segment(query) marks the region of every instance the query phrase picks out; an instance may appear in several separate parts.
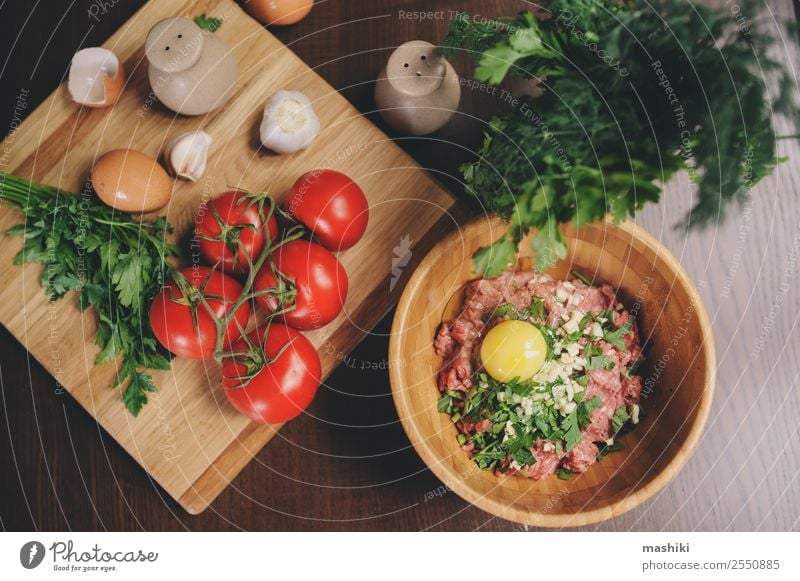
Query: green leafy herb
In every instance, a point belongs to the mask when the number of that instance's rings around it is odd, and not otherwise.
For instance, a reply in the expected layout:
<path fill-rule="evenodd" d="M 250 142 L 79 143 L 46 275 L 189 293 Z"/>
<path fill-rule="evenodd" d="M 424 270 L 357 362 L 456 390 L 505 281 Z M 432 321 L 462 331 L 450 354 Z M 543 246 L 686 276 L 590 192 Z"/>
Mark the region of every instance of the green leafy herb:
<path fill-rule="evenodd" d="M 610 370 L 614 368 L 614 361 L 610 357 L 603 355 L 592 356 L 589 360 L 585 369 L 590 370 L 603 369 Z"/>
<path fill-rule="evenodd" d="M 543 298 L 539 297 L 533 297 L 530 305 L 523 312 L 518 312 L 511 303 L 506 303 L 502 304 L 495 308 L 490 318 L 492 319 L 500 317 L 517 320 L 526 320 L 540 322 L 544 321 L 547 315 L 547 309 Z"/>
<path fill-rule="evenodd" d="M 586 276 L 575 270 L 572 270 L 571 273 L 573 276 L 588 286 L 593 286 L 593 283 Z"/>
<path fill-rule="evenodd" d="M 561 424 L 563 432 L 563 438 L 566 444 L 566 451 L 569 452 L 577 445 L 581 438 L 581 432 L 590 420 L 590 413 L 595 409 L 603 405 L 602 399 L 597 395 L 588 401 L 581 401 L 571 413 L 565 417 Z"/>
<path fill-rule="evenodd" d="M 221 26 L 223 22 L 222 18 L 212 17 L 207 17 L 206 14 L 202 14 L 194 18 L 194 22 L 198 25 L 197 26 L 214 34 Z"/>
<path fill-rule="evenodd" d="M 559 468 L 556 472 L 557 478 L 560 480 L 569 480 L 573 476 L 573 472 L 569 469 Z"/>
<path fill-rule="evenodd" d="M 617 408 L 614 413 L 612 417 L 612 428 L 614 434 L 618 433 L 628 421 L 631 418 L 625 406 L 624 405 Z"/>
<path fill-rule="evenodd" d="M 522 466 L 531 465 L 536 464 L 536 459 L 529 449 L 532 444 L 527 446 L 520 446 L 511 452 L 512 458 Z"/>
<path fill-rule="evenodd" d="M 500 461 L 506 458 L 507 452 L 501 448 L 498 442 L 494 442 L 489 445 L 479 450 L 473 454 L 472 458 L 481 469 L 489 470 L 495 468 Z"/>
<path fill-rule="evenodd" d="M 626 322 L 624 325 L 613 331 L 606 331 L 603 336 L 603 340 L 612 345 L 616 348 L 627 353 L 627 347 L 623 337 L 623 336 L 631 332 L 631 326 L 630 322 Z"/>
<path fill-rule="evenodd" d="M 505 303 L 498 306 L 494 311 L 491 318 L 495 318 L 499 317 L 515 319 L 518 318 L 518 314 L 515 309 L 514 306 L 509 303 Z"/>
<path fill-rule="evenodd" d="M 605 442 L 594 442 L 598 448 L 598 453 L 596 457 L 597 461 L 599 462 L 604 458 L 610 453 L 616 452 L 620 451 L 624 449 L 623 445 L 615 441 L 613 444 L 609 445 Z"/>
<path fill-rule="evenodd" d="M 537 297 L 533 297 L 531 304 L 528 308 L 531 320 L 542 321 L 547 317 L 547 311 L 544 299 L 541 297 L 535 296 Z"/>
<path fill-rule="evenodd" d="M 177 255 L 177 248 L 164 240 L 171 227 L 162 217 L 150 222 L 140 222 L 105 205 L 89 194 L 73 195 L 50 186 L 34 184 L 10 174 L 0 173 L 0 201 L 21 211 L 26 222 L 10 229 L 9 234 L 23 237 L 23 247 L 14 259 L 14 264 L 35 263 L 42 264 L 41 285 L 52 302 L 71 292 L 78 292 L 79 307 L 83 310 L 94 307 L 98 316 L 96 342 L 100 348 L 95 364 L 110 362 L 122 357 L 114 386 L 128 382 L 121 399 L 132 414 L 137 415 L 156 388 L 150 375 L 142 369 L 170 369 L 170 355 L 160 350 L 150 327 L 147 310 L 157 291 L 161 288 L 170 268 L 168 260 Z"/>
<path fill-rule="evenodd" d="M 697 190 L 687 224 L 693 227 L 717 222 L 731 201 L 743 200 L 747 191 L 779 164 L 772 118 L 775 112 L 798 117 L 792 98 L 792 73 L 770 55 L 776 39 L 753 28 L 744 31 L 736 15 L 756 15 L 759 1 L 742 0 L 737 13 L 693 3 L 689 11 L 684 0 L 664 0 L 658 4 L 609 0 L 552 0 L 544 5 L 549 17 L 538 20 L 531 12 L 493 22 L 462 15 L 454 19 L 439 51 L 448 56 L 464 49 L 476 59 L 475 79 L 496 86 L 509 75 L 542 81 L 543 95 L 504 101 L 506 109 L 491 120 L 476 160 L 462 168 L 468 194 L 509 222 L 509 231 L 490 246 L 482 248 L 472 257 L 475 271 L 491 277 L 515 262 L 518 243 L 532 229 L 539 231 L 532 239 L 537 269 L 544 270 L 566 254 L 566 245 L 558 226 L 571 221 L 578 227 L 611 216 L 616 222 L 633 215 L 647 203 L 659 201 L 663 184 L 679 171 L 687 170 Z M 768 89 L 774 80 L 777 92 Z"/>

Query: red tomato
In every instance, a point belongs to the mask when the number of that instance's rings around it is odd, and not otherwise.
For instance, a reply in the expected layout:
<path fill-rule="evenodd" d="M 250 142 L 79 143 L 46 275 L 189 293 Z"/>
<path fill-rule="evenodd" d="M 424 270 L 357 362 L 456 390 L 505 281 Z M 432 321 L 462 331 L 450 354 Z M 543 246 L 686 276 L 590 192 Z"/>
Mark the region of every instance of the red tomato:
<path fill-rule="evenodd" d="M 179 270 L 186 282 L 187 293 L 182 292 L 180 284 L 171 277 L 155 297 L 150 308 L 149 319 L 155 337 L 167 349 L 178 356 L 189 359 L 208 359 L 214 356 L 217 338 L 217 327 L 215 321 L 202 301 L 203 295 L 217 318 L 221 318 L 229 312 L 241 295 L 243 288 L 236 280 L 208 267 L 198 266 Z M 226 329 L 225 347 L 241 337 L 237 322 L 242 328 L 246 327 L 251 311 L 248 303 L 243 303 Z"/>
<path fill-rule="evenodd" d="M 270 213 L 269 203 L 251 194 L 241 191 L 228 191 L 202 206 L 199 210 L 196 218 L 195 233 L 200 254 L 206 263 L 213 266 L 219 263 L 222 272 L 228 274 L 238 274 L 246 272 L 248 268 L 248 255 L 251 262 L 255 262 L 267 243 L 278 235 L 278 225 L 274 212 Z M 265 232 L 263 216 L 267 219 L 267 227 Z"/>
<path fill-rule="evenodd" d="M 259 423 L 281 423 L 294 418 L 307 408 L 315 396 L 321 381 L 321 365 L 318 353 L 309 340 L 298 331 L 280 324 L 272 323 L 266 328 L 257 329 L 233 345 L 232 351 L 249 353 L 228 358 L 223 363 L 223 387 L 230 402 L 240 412 Z"/>
<path fill-rule="evenodd" d="M 345 250 L 355 245 L 362 237 L 367 227 L 369 215 L 368 202 L 361 188 L 347 176 L 339 172 L 331 170 L 315 170 L 301 176 L 292 187 L 285 205 L 286 212 L 310 229 L 321 244 L 331 251 Z"/>
<path fill-rule="evenodd" d="M 256 276 L 253 287 L 256 292 L 272 289 L 275 293 L 259 296 L 256 300 L 266 309 L 271 312 L 279 311 L 279 306 L 290 310 L 275 317 L 280 321 L 300 330 L 310 330 L 319 328 L 331 322 L 342 310 L 348 291 L 348 278 L 345 269 L 334 255 L 320 245 L 303 240 L 296 240 L 280 247 L 262 267 Z M 280 274 L 281 284 L 276 278 L 276 271 Z"/>

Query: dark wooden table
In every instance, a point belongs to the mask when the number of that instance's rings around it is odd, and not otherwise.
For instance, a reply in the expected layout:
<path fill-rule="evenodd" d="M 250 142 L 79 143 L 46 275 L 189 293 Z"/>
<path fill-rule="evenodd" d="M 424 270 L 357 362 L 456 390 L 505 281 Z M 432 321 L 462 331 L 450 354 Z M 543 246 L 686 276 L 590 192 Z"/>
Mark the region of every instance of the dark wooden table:
<path fill-rule="evenodd" d="M 403 434 L 392 403 L 385 364 L 391 318 L 390 314 L 332 376 L 307 415 L 288 424 L 202 516 L 192 517 L 182 511 L 69 395 L 58 393 L 55 382 L 8 332 L 0 328 L 0 393 L 2 400 L 0 527 L 5 530 L 521 530 L 517 525 L 495 519 L 447 491 L 422 463 Z M 795 530 L 800 526 L 800 441 L 798 437 L 800 354 L 798 258 L 800 251 L 798 145 L 787 140 L 780 147 L 792 159 L 753 193 L 752 205 L 713 231 L 689 235 L 671 228 L 689 203 L 681 193 L 682 182 L 671 184 L 665 202 L 636 218 L 676 254 L 699 284 L 714 323 L 719 360 L 718 394 L 702 446 L 675 481 L 647 505 L 589 530 Z M 273 32 L 366 114 L 373 109 L 371 82 L 393 46 L 415 37 L 437 41 L 446 31 L 447 18 L 411 19 L 402 11 L 431 10 L 432 2 L 391 0 L 358 1 L 322 0 L 303 23 Z M 143 0 L 50 0 L 43 2 L 8 0 L 0 4 L 2 54 L 0 124 L 5 135 L 14 124 L 16 95 L 25 90 L 31 110 L 59 84 L 77 47 L 99 45 L 142 4 Z M 480 124 L 462 115 L 438 135 L 439 141 L 403 140 L 399 143 L 454 191 L 459 191 L 456 168 L 480 140 Z M 434 3 L 437 11 L 464 9 L 489 17 L 517 12 L 526 2 L 445 0 Z M 493 98 L 478 91 L 464 91 L 461 109 L 487 118 Z M 769 2 L 770 9 L 783 18 L 795 18 L 791 0 Z M 799 62 L 796 47 L 787 46 L 784 58 Z M 106 6 L 95 20 L 87 12 L 93 4 Z M 462 74 L 470 71 L 467 60 L 453 62 Z"/>

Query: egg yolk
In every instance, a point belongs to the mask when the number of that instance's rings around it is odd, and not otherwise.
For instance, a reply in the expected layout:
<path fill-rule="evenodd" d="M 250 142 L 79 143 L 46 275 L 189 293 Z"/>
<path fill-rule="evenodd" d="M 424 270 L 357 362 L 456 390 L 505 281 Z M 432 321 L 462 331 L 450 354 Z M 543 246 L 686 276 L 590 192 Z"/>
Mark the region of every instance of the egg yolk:
<path fill-rule="evenodd" d="M 525 321 L 515 320 L 509 320 L 498 324 L 487 333 L 480 348 L 481 360 L 486 372 L 495 379 L 502 382 L 509 382 L 515 378 L 522 380 L 527 380 L 533 377 L 541 368 L 545 361 L 547 353 L 547 344 L 543 335 L 535 326 Z"/>

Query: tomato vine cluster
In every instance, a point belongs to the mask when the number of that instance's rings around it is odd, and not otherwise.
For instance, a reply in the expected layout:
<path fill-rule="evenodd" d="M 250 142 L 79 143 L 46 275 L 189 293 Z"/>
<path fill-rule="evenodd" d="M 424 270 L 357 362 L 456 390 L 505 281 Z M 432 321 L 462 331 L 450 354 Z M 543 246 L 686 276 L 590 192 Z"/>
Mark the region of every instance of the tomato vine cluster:
<path fill-rule="evenodd" d="M 315 346 L 300 331 L 314 330 L 329 324 L 342 312 L 349 286 L 347 272 L 334 253 L 352 247 L 361 239 L 368 225 L 368 200 L 359 186 L 344 174 L 330 170 L 315 170 L 300 177 L 292 186 L 282 211 L 268 194 L 234 190 L 223 193 L 201 207 L 197 216 L 194 237 L 202 263 L 175 270 L 150 305 L 150 322 L 156 339 L 168 350 L 179 357 L 198 360 L 215 359 L 222 364 L 222 384 L 229 401 L 240 412 L 260 423 L 281 423 L 296 417 L 312 402 L 321 382 L 321 362 Z M 255 328 L 248 328 L 255 313 Z"/>

